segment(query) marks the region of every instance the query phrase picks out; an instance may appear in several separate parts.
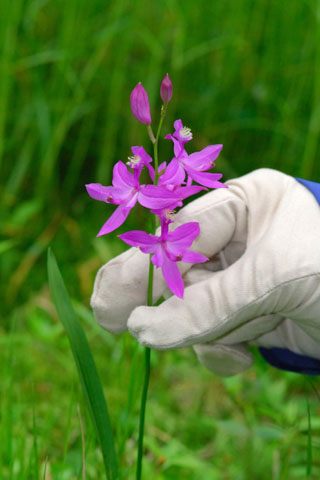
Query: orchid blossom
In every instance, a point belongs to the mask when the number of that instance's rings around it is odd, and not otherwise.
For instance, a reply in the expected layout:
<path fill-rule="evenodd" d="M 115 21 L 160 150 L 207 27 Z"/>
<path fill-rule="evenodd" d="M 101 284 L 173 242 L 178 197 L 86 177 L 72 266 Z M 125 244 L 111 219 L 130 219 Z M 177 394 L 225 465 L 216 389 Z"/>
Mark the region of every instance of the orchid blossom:
<path fill-rule="evenodd" d="M 153 253 L 151 261 L 157 269 L 161 267 L 162 273 L 167 285 L 174 295 L 183 298 L 184 290 L 184 285 L 182 277 L 177 265 L 178 261 L 189 263 L 201 263 L 205 262 L 209 259 L 201 254 L 188 249 L 200 232 L 199 224 L 196 222 L 191 222 L 183 224 L 170 233 L 168 229 L 169 222 L 162 217 L 161 220 L 161 236 L 151 235 L 143 231 L 131 231 L 119 236 L 124 242 L 131 246 L 137 247 L 144 253 Z"/>
<path fill-rule="evenodd" d="M 175 131 L 173 135 L 169 134 L 164 138 L 171 139 L 174 144 L 174 159 L 178 161 L 180 170 L 179 174 L 182 178 L 183 173 L 188 175 L 187 185 L 191 185 L 192 181 L 193 180 L 206 187 L 213 188 L 227 188 L 223 183 L 219 182 L 223 174 L 206 173 L 206 171 L 214 167 L 216 158 L 217 158 L 223 146 L 220 144 L 207 146 L 202 150 L 188 155 L 184 147 L 185 144 L 192 139 L 192 134 L 190 128 L 184 127 L 181 120 L 176 120 L 174 123 Z"/>
<path fill-rule="evenodd" d="M 130 173 L 124 163 L 120 161 L 114 166 L 113 173 L 113 186 L 104 186 L 98 183 L 86 184 L 87 193 L 93 198 L 97 200 L 118 205 L 118 207 L 100 230 L 97 236 L 101 236 L 110 233 L 124 223 L 130 212 L 137 202 L 147 208 L 167 208 L 173 205 L 178 205 L 181 201 L 181 193 L 170 192 L 167 188 L 155 185 L 140 185 L 138 172 Z"/>

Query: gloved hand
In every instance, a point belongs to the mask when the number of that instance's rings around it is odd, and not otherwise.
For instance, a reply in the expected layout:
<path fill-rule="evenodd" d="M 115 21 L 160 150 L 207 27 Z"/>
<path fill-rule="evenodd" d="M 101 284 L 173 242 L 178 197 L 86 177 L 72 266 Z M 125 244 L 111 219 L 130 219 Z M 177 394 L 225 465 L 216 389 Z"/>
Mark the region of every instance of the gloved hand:
<path fill-rule="evenodd" d="M 199 265 L 178 264 L 186 284 L 184 300 L 172 296 L 158 307 L 146 307 L 146 299 L 149 257 L 136 249 L 130 249 L 101 268 L 96 279 L 91 304 L 98 322 L 109 331 L 119 333 L 128 329 L 142 345 L 161 350 L 193 345 L 201 363 L 221 376 L 233 375 L 249 368 L 253 360 L 246 344 L 289 349 L 296 353 L 320 359 L 320 208 L 316 199 L 308 189 L 292 177 L 271 169 L 261 169 L 228 182 L 228 189 L 215 190 L 190 203 L 176 215 L 175 226 L 189 221 L 199 221 L 201 232 L 191 249 L 209 257 L 212 261 Z M 166 291 L 160 272 L 156 270 L 154 294 L 155 301 Z"/>

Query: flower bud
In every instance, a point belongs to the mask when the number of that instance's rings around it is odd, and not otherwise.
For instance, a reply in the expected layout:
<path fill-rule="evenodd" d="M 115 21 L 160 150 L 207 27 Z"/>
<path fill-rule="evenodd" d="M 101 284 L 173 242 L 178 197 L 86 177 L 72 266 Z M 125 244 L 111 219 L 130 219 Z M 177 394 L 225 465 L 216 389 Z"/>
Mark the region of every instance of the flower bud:
<path fill-rule="evenodd" d="M 142 84 L 138 83 L 131 93 L 130 98 L 131 109 L 134 116 L 138 121 L 146 125 L 151 125 L 151 117 L 149 101 L 147 93 Z"/>
<path fill-rule="evenodd" d="M 171 80 L 168 74 L 166 74 L 162 81 L 160 88 L 160 94 L 162 101 L 163 99 L 164 104 L 168 104 L 172 97 L 172 94 L 173 88 Z"/>

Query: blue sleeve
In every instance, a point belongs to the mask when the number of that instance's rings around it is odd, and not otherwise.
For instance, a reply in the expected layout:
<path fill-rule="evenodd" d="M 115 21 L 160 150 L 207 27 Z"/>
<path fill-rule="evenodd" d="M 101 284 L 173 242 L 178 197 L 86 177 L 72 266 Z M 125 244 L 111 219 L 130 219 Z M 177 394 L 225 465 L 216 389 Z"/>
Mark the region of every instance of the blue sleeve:
<path fill-rule="evenodd" d="M 259 350 L 264 359 L 273 366 L 280 369 L 297 373 L 301 373 L 311 375 L 320 375 L 320 360 L 295 353 L 287 349 L 277 348 L 261 348 Z M 320 184 L 315 182 L 304 180 L 305 179 L 295 178 L 298 181 L 311 191 L 320 205 Z"/>

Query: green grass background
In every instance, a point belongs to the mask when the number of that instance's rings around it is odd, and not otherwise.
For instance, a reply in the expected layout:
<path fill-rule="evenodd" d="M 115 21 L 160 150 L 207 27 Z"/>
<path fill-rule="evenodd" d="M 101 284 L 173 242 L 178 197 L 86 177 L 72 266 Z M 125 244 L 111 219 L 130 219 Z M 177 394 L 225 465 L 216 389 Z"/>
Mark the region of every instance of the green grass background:
<path fill-rule="evenodd" d="M 276 168 L 287 173 L 320 182 L 319 153 L 320 119 L 320 0 L 216 0 L 146 2 L 142 0 L 109 2 L 105 0 L 1 0 L 0 5 L 0 184 L 1 208 L 0 272 L 1 310 L 0 337 L 0 415 L 0 479 L 50 479 L 65 480 L 81 478 L 81 437 L 77 407 L 80 403 L 85 429 L 87 479 L 102 479 L 103 464 L 91 422 L 87 416 L 68 342 L 50 299 L 46 273 L 46 249 L 52 245 L 78 313 L 85 328 L 106 389 L 125 478 L 133 480 L 142 360 L 141 351 L 128 334 L 116 338 L 97 327 L 90 311 L 89 300 L 96 270 L 124 248 L 114 234 L 98 239 L 94 236 L 113 208 L 89 199 L 83 185 L 90 182 L 110 183 L 113 163 L 128 158 L 131 145 L 144 145 L 151 151 L 144 128 L 134 120 L 129 107 L 129 92 L 141 80 L 148 91 L 154 119 L 160 107 L 159 83 L 168 71 L 175 87 L 163 133 L 171 132 L 173 119 L 179 118 L 194 131 L 193 151 L 213 143 L 225 144 L 216 167 L 228 179 L 261 167 Z M 146 431 L 146 457 L 144 469 L 145 479 L 273 480 L 319 478 L 320 401 L 309 382 L 301 376 L 276 371 L 257 358 L 255 368 L 240 376 L 222 381 L 199 366 L 190 348 L 172 352 L 154 353 Z M 307 397 L 310 403 L 313 455 L 312 474 L 306 474 L 308 433 Z M 145 224 L 140 212 L 131 216 L 122 231 Z M 161 142 L 160 157 L 167 158 L 172 146 Z"/>

